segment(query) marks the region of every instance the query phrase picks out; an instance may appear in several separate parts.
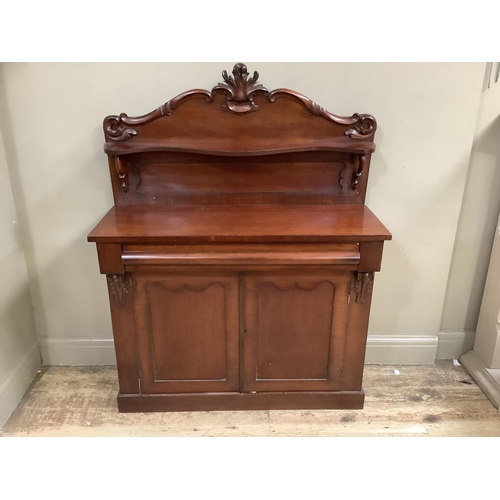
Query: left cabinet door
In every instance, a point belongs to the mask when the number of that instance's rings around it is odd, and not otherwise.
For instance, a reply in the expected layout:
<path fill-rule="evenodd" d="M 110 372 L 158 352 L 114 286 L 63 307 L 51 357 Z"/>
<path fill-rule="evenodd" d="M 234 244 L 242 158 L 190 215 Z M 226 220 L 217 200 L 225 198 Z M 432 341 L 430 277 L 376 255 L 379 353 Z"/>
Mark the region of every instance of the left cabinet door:
<path fill-rule="evenodd" d="M 178 269 L 173 271 L 147 272 L 133 272 L 135 326 L 139 351 L 141 394 L 239 391 L 239 286 L 238 275 L 210 274 L 205 271 L 202 275 L 180 274 Z"/>

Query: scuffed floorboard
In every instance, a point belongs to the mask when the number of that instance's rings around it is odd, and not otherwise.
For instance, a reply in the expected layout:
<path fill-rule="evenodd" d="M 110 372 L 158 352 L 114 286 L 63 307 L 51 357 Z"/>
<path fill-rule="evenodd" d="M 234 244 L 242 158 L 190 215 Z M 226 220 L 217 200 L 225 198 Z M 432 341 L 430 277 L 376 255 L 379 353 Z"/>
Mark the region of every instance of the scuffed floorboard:
<path fill-rule="evenodd" d="M 364 380 L 366 398 L 364 410 L 313 410 L 152 413 L 121 414 L 117 412 L 116 395 L 118 389 L 116 369 L 112 367 L 47 367 L 39 375 L 1 432 L 0 436 L 500 436 L 500 413 L 494 407 L 463 368 L 454 366 L 451 361 L 440 361 L 434 366 L 366 366 Z"/>

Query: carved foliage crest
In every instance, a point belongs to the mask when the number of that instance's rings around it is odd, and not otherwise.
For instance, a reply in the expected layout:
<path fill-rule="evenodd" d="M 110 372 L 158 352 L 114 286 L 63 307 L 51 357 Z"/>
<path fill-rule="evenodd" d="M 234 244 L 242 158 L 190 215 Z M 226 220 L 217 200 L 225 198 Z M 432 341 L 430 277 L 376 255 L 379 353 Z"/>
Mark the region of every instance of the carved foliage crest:
<path fill-rule="evenodd" d="M 249 75 L 246 64 L 239 62 L 233 68 L 231 77 L 225 69 L 222 73 L 224 82 L 218 84 L 210 91 L 202 89 L 195 89 L 180 94 L 153 111 L 145 115 L 137 117 L 129 117 L 124 113 L 117 115 L 112 115 L 105 118 L 103 126 L 106 139 L 112 141 L 125 141 L 137 135 L 137 130 L 131 126 L 147 123 L 161 117 L 170 116 L 179 105 L 192 97 L 203 98 L 208 102 L 212 102 L 215 95 L 220 94 L 225 94 L 227 98 L 222 105 L 222 110 L 236 114 L 245 114 L 259 110 L 259 106 L 254 102 L 255 95 L 260 94 L 265 96 L 270 102 L 274 102 L 278 97 L 285 97 L 294 99 L 301 103 L 312 115 L 320 117 L 339 125 L 350 126 L 343 134 L 352 139 L 367 140 L 373 138 L 377 125 L 375 118 L 368 114 L 360 114 L 356 113 L 349 117 L 334 115 L 304 95 L 289 89 L 278 89 L 270 91 L 257 81 L 260 74 L 254 70 L 253 77 Z"/>
<path fill-rule="evenodd" d="M 268 94 L 268 90 L 262 85 L 257 83 L 259 76 L 258 72 L 254 71 L 253 76 L 249 77 L 246 65 L 242 63 L 237 63 L 234 67 L 232 72 L 233 76 L 228 76 L 226 69 L 221 73 L 225 83 L 220 83 L 212 89 L 212 94 L 223 93 L 227 93 L 227 103 L 223 104 L 222 108 L 226 111 L 237 113 L 247 113 L 252 111 L 256 111 L 260 108 L 253 102 L 254 94 L 261 93 Z"/>

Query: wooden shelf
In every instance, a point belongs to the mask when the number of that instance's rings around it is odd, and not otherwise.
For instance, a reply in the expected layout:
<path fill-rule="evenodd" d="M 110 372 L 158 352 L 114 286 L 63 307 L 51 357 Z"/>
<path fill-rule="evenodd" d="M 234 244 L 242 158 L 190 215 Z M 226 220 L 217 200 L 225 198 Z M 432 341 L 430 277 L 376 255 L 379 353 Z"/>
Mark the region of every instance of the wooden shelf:
<path fill-rule="evenodd" d="M 136 153 L 158 152 L 179 153 L 193 153 L 220 156 L 233 156 L 240 157 L 259 156 L 292 153 L 321 151 L 328 152 L 337 152 L 359 154 L 367 154 L 375 151 L 375 144 L 370 141 L 357 141 L 346 138 L 337 138 L 325 140 L 318 140 L 308 141 L 307 145 L 296 146 L 301 143 L 297 138 L 289 137 L 279 145 L 274 144 L 268 140 L 254 141 L 251 150 L 243 148 L 241 141 L 220 140 L 216 142 L 201 138 L 196 141 L 191 140 L 182 142 L 178 140 L 169 142 L 161 139 L 144 142 L 132 139 L 128 142 L 106 142 L 104 146 L 105 153 L 111 155 L 124 155 Z"/>
<path fill-rule="evenodd" d="M 214 242 L 354 242 L 391 240 L 391 234 L 370 210 L 365 205 L 235 205 L 230 207 L 222 205 L 188 206 L 142 205 L 115 205 L 88 235 L 88 241 L 94 242 L 189 243 Z"/>

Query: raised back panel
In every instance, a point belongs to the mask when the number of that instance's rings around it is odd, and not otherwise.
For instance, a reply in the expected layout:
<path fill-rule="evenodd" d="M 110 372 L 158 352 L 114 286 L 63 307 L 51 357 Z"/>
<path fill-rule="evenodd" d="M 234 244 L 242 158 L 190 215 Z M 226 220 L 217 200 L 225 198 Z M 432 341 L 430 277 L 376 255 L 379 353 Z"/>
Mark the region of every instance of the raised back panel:
<path fill-rule="evenodd" d="M 357 167 L 357 155 L 351 153 L 321 152 L 288 153 L 262 156 L 232 157 L 183 153 L 160 153 L 137 153 L 124 156 L 120 163 L 126 178 L 126 185 L 120 178 L 112 160 L 111 174 L 115 188 L 115 203 L 120 204 L 158 204 L 179 205 L 183 204 L 260 203 L 297 203 L 306 204 L 363 203 L 366 189 L 366 175 L 355 189 L 351 189 L 352 175 Z"/>
<path fill-rule="evenodd" d="M 108 155 L 116 204 L 265 203 L 364 203 L 370 158 L 375 147 L 373 141 L 377 121 L 370 115 L 335 116 L 300 93 L 286 89 L 268 90 L 257 82 L 258 72 L 250 78 L 245 65 L 238 63 L 233 70 L 233 77 L 223 72 L 224 81 L 210 91 L 197 89 L 183 93 L 146 115 L 138 117 L 109 116 L 104 120 L 105 150 Z"/>

